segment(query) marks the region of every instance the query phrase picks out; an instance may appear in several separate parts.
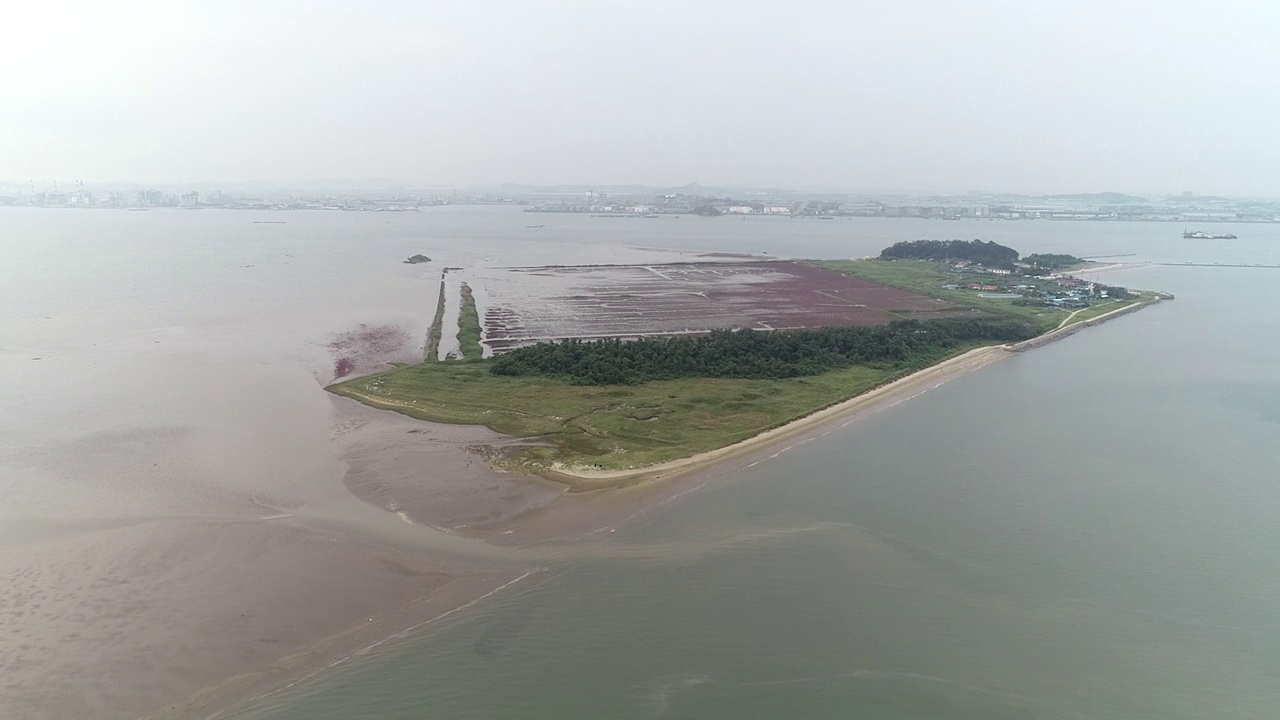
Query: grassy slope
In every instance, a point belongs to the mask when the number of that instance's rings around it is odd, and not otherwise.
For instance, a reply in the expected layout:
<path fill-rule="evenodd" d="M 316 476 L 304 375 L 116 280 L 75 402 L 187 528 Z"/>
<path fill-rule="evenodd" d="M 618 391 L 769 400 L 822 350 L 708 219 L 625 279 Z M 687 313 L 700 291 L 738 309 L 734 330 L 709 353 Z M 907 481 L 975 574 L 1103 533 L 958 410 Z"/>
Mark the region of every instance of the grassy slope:
<path fill-rule="evenodd" d="M 672 460 L 729 445 L 839 401 L 858 395 L 890 378 L 889 371 L 857 366 L 806 378 L 770 380 L 694 378 L 646 383 L 638 386 L 584 387 L 546 378 L 493 376 L 488 372 L 489 361 L 428 362 L 331 386 L 333 392 L 379 407 L 438 422 L 485 425 L 500 433 L 551 441 L 552 445 L 526 449 L 521 459 L 540 467 L 556 462 L 614 469 L 626 469 Z"/>

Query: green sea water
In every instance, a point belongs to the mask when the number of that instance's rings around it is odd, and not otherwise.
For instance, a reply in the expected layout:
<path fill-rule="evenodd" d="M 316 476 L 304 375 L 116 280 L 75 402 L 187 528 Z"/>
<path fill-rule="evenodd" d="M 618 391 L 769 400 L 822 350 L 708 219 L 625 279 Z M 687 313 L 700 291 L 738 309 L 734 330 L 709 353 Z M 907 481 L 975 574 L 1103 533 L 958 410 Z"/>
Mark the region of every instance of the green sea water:
<path fill-rule="evenodd" d="M 600 540 L 592 554 L 566 553 L 564 561 L 452 618 L 228 715 L 243 720 L 479 718 L 907 718 L 1172 720 L 1276 717 L 1280 709 L 1280 319 L 1280 270 L 1151 267 L 1107 275 L 1107 282 L 1172 291 L 1179 298 L 994 365 L 722 478 Z"/>

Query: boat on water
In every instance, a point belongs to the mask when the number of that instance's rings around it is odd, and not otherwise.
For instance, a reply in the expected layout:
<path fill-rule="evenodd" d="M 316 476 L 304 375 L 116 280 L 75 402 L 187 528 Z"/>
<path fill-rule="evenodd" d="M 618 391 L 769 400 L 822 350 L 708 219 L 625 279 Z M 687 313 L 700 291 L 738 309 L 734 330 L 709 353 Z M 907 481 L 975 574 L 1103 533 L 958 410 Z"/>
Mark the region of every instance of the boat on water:
<path fill-rule="evenodd" d="M 1203 231 L 1190 231 L 1184 228 L 1183 239 L 1237 239 L 1236 235 L 1228 233 L 1210 233 Z"/>

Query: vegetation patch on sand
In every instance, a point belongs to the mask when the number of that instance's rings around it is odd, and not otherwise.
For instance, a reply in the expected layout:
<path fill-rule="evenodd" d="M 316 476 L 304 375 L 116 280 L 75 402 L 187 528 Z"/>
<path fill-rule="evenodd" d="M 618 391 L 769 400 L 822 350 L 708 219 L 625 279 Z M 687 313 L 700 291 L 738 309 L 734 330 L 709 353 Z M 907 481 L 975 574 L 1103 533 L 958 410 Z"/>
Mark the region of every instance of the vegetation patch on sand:
<path fill-rule="evenodd" d="M 480 359 L 483 355 L 483 346 L 481 345 L 482 333 L 476 302 L 472 291 L 468 284 L 463 282 L 460 289 L 460 314 L 458 323 L 459 327 L 458 335 L 459 349 L 462 359 Z"/>
<path fill-rule="evenodd" d="M 586 386 L 548 377 L 495 375 L 490 372 L 491 359 L 417 364 L 331 386 L 332 392 L 378 407 L 434 422 L 484 425 L 498 432 L 539 443 L 507 450 L 495 461 L 510 468 L 540 473 L 557 466 L 620 470 L 634 469 L 689 456 L 730 445 L 871 389 L 904 373 L 864 366 L 854 366 L 805 377 L 779 379 L 689 378 L 648 382 L 629 386 Z"/>

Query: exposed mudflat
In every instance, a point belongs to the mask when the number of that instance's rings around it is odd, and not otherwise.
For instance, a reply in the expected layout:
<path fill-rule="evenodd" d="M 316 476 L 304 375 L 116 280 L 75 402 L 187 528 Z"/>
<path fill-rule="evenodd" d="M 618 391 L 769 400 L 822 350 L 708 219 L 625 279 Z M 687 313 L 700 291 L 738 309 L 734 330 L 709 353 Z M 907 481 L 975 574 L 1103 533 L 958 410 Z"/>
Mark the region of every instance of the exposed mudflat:
<path fill-rule="evenodd" d="M 912 317 L 935 317 L 949 313 L 952 307 L 942 300 L 793 261 L 714 262 L 637 265 L 558 266 L 489 270 L 476 280 L 488 291 L 483 323 L 488 346 L 498 351 L 545 340 L 695 333 L 726 328 L 774 329 L 882 324 L 908 313 Z"/>

